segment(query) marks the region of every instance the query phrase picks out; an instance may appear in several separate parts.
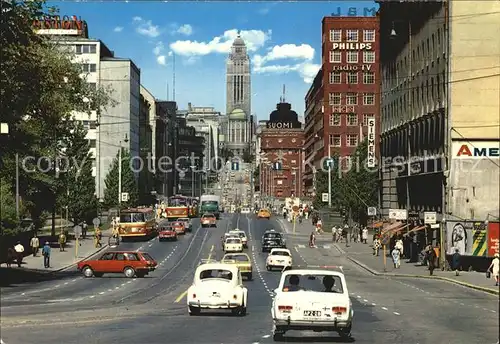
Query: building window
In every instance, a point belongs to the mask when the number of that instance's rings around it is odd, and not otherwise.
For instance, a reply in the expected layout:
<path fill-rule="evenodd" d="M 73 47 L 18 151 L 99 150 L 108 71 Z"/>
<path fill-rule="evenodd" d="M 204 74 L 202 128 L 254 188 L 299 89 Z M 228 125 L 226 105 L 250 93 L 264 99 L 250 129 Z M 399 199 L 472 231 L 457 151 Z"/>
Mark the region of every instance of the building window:
<path fill-rule="evenodd" d="M 96 141 L 95 139 L 91 139 L 87 141 L 89 141 L 89 147 L 91 148 L 95 148 L 96 146 Z"/>
<path fill-rule="evenodd" d="M 350 63 L 358 63 L 358 51 L 347 51 L 347 62 Z"/>
<path fill-rule="evenodd" d="M 76 45 L 76 51 L 75 49 L 76 54 L 95 54 L 96 52 L 96 45 L 92 44 L 82 44 L 80 45 Z"/>
<path fill-rule="evenodd" d="M 341 42 L 342 36 L 341 38 L 342 32 L 342 30 L 338 29 L 333 29 L 331 30 L 330 31 L 330 42 Z"/>
<path fill-rule="evenodd" d="M 341 51 L 340 51 L 334 50 L 336 51 L 330 51 L 330 63 L 340 63 L 342 62 L 342 58 Z"/>
<path fill-rule="evenodd" d="M 357 93 L 347 93 L 346 98 L 346 105 L 357 105 L 358 103 L 358 97 Z"/>
<path fill-rule="evenodd" d="M 368 121 L 369 119 L 374 118 L 374 114 L 363 114 L 363 126 L 368 126 Z"/>
<path fill-rule="evenodd" d="M 363 96 L 363 104 L 366 105 L 374 105 L 375 103 L 375 95 L 372 93 L 365 93 Z"/>
<path fill-rule="evenodd" d="M 341 94 L 339 93 L 330 93 L 329 96 L 329 105 L 340 105 L 341 103 Z"/>
<path fill-rule="evenodd" d="M 372 64 L 370 63 L 375 63 L 375 52 L 373 51 L 363 51 L 363 63 L 367 63 Z"/>
<path fill-rule="evenodd" d="M 357 114 L 353 113 L 347 115 L 347 125 L 350 126 L 356 126 L 358 125 L 358 121 Z"/>
<path fill-rule="evenodd" d="M 329 135 L 329 144 L 334 147 L 340 147 L 341 145 L 341 136 L 339 135 Z"/>
<path fill-rule="evenodd" d="M 358 144 L 358 135 L 356 134 L 348 134 L 347 137 L 346 141 L 346 145 L 349 147 L 356 147 Z"/>
<path fill-rule="evenodd" d="M 363 33 L 363 41 L 366 42 L 375 42 L 375 30 L 373 29 L 369 29 L 371 30 L 364 30 Z"/>
<path fill-rule="evenodd" d="M 95 91 L 97 90 L 97 84 L 94 82 L 90 82 L 86 84 L 88 85 L 90 90 Z"/>
<path fill-rule="evenodd" d="M 346 37 L 347 42 L 358 42 L 359 37 L 358 36 L 359 33 L 358 30 L 347 30 Z"/>
<path fill-rule="evenodd" d="M 340 126 L 341 124 L 341 115 L 339 114 L 330 114 L 329 122 L 330 126 Z"/>
<path fill-rule="evenodd" d="M 375 82 L 375 73 L 373 72 L 364 72 L 363 75 L 363 83 L 366 84 L 374 84 Z"/>
<path fill-rule="evenodd" d="M 82 72 L 85 73 L 91 73 L 96 72 L 96 64 L 82 64 Z"/>
<path fill-rule="evenodd" d="M 358 82 L 358 72 L 348 72 L 347 77 L 347 83 L 350 84 L 357 84 Z"/>
<path fill-rule="evenodd" d="M 341 84 L 341 72 L 339 71 L 333 71 L 335 72 L 330 72 L 330 84 Z"/>
<path fill-rule="evenodd" d="M 352 158 L 349 154 L 348 156 L 342 157 L 342 159 L 344 163 L 342 164 L 345 168 L 350 169 L 352 166 Z"/>
<path fill-rule="evenodd" d="M 296 164 L 296 160 L 291 160 L 291 164 L 295 165 Z"/>

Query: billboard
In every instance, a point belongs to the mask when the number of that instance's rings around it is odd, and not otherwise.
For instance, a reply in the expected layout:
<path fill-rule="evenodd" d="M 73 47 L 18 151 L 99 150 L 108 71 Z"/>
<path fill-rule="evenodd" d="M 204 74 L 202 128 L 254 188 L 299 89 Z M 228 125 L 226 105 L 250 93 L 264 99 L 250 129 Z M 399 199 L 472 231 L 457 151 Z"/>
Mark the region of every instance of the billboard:
<path fill-rule="evenodd" d="M 447 247 L 447 254 L 453 254 L 457 248 L 459 252 L 463 256 L 486 257 L 490 256 L 491 251 L 490 247 L 494 248 L 494 243 L 496 243 L 496 248 L 498 251 L 498 228 L 496 231 L 496 237 L 494 231 L 491 230 L 492 227 L 483 222 L 465 221 L 450 221 L 446 223 Z"/>
<path fill-rule="evenodd" d="M 491 222 L 489 223 L 488 224 L 488 257 L 492 257 L 496 254 L 500 254 L 499 241 L 500 223 L 496 222 Z"/>

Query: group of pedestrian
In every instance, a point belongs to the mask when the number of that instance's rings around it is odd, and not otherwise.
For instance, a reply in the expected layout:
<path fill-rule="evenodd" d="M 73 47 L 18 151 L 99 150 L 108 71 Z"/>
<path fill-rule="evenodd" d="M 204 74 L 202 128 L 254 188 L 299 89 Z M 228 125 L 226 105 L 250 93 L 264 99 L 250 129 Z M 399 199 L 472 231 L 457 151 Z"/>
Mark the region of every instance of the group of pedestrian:
<path fill-rule="evenodd" d="M 48 242 L 47 240 L 42 248 L 42 254 L 44 261 L 44 267 L 46 268 L 50 268 L 50 263 L 51 249 L 49 241 Z M 40 245 L 40 243 L 39 239 L 35 233 L 34 235 L 30 241 L 30 246 L 32 251 L 33 257 L 36 257 L 38 253 Z M 62 231 L 59 237 L 60 252 L 61 251 L 63 251 L 66 243 L 66 237 Z M 23 250 L 24 252 L 24 247 Z"/>

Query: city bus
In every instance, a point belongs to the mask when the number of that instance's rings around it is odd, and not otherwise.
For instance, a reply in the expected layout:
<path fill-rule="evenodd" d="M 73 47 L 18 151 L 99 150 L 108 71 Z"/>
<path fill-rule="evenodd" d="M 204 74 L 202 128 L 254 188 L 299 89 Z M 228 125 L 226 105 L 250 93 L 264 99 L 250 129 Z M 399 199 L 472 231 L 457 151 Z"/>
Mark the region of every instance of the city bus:
<path fill-rule="evenodd" d="M 190 217 L 190 212 L 189 199 L 181 195 L 176 195 L 168 198 L 167 204 L 165 208 L 166 217 L 170 220 L 175 220 L 179 218 L 183 218 Z"/>
<path fill-rule="evenodd" d="M 147 239 L 154 235 L 156 228 L 155 212 L 153 208 L 145 207 L 138 207 L 136 208 L 129 208 L 120 212 L 119 223 L 119 234 L 122 240 L 124 241 L 129 238 L 142 238 Z"/>

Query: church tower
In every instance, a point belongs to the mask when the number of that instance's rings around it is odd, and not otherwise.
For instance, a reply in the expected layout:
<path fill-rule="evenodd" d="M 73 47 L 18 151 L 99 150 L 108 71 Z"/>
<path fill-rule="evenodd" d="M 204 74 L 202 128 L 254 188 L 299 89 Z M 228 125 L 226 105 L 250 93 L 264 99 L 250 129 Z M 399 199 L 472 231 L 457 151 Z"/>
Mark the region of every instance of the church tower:
<path fill-rule="evenodd" d="M 250 59 L 247 53 L 247 46 L 239 34 L 234 41 L 226 63 L 226 113 L 228 117 L 226 148 L 232 152 L 234 156 L 241 156 L 250 149 L 251 135 L 250 121 L 251 115 L 251 89 L 250 66 Z"/>

